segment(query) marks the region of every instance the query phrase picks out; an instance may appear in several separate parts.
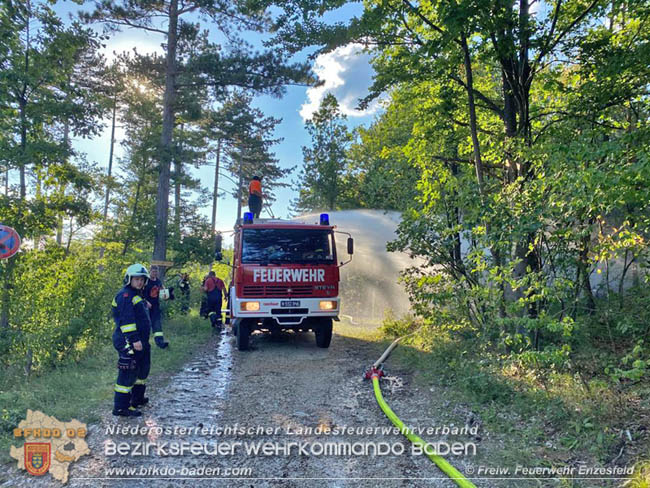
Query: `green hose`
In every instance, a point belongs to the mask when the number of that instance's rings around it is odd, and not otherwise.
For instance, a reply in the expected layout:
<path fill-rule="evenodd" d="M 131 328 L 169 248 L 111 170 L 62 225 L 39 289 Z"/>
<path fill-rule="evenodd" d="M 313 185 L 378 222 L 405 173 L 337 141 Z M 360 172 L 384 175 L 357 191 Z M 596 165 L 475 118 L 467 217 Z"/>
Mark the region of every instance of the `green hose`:
<path fill-rule="evenodd" d="M 441 456 L 427 452 L 430 449 L 425 449 L 426 443 L 419 437 L 411 432 L 390 408 L 383 398 L 379 384 L 379 379 L 377 374 L 373 374 L 371 377 L 376 398 L 380 407 L 385 414 L 391 421 L 412 443 L 421 447 L 430 459 L 434 463 L 461 488 L 476 488 L 475 485 L 468 480 L 457 470 Z"/>

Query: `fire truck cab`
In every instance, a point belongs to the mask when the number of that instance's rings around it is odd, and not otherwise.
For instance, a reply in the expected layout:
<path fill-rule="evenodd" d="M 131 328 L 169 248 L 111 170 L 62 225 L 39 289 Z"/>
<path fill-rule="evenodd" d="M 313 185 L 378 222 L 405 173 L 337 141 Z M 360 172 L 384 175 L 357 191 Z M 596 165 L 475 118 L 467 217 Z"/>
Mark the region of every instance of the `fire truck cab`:
<path fill-rule="evenodd" d="M 251 214 L 247 212 L 243 220 L 235 229 L 232 274 L 228 297 L 228 312 L 239 350 L 248 350 L 250 334 L 256 329 L 275 333 L 286 329 L 315 332 L 317 347 L 328 348 L 332 337 L 333 320 L 339 321 L 340 306 L 339 287 L 339 267 L 350 261 L 353 250 L 353 239 L 348 233 L 347 250 L 350 257 L 345 263 L 338 263 L 335 239 L 335 226 L 330 225 L 328 214 L 321 214 L 319 222 L 310 224 L 298 221 L 271 219 L 253 219 Z"/>

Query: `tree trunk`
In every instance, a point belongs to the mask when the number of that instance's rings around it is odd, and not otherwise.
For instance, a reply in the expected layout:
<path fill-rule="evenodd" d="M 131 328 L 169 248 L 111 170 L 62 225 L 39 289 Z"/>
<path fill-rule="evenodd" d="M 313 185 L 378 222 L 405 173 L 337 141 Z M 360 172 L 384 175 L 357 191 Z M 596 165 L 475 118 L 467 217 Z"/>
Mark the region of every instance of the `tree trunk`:
<path fill-rule="evenodd" d="M 220 161 L 221 139 L 218 139 L 217 149 L 216 156 L 215 177 L 214 184 L 213 201 L 212 214 L 212 230 L 214 234 L 216 231 L 216 219 L 218 199 L 218 191 L 219 175 Z"/>
<path fill-rule="evenodd" d="M 131 218 L 131 228 L 135 228 L 135 219 L 137 214 L 137 210 L 140 193 L 140 191 L 142 184 L 142 176 L 140 175 L 137 182 L 136 191 L 132 213 Z M 128 249 L 130 243 L 130 239 L 131 234 L 127 232 L 127 237 L 125 240 L 124 247 L 121 255 L 125 255 Z"/>
<path fill-rule="evenodd" d="M 582 245 L 580 252 L 578 264 L 579 268 L 579 273 L 582 279 L 581 285 L 587 300 L 587 310 L 590 315 L 594 314 L 596 310 L 595 298 L 592 291 L 590 281 L 588 269 L 589 265 L 589 259 L 588 255 L 590 247 L 590 243 L 591 239 L 590 235 L 587 235 L 581 239 Z M 590 229 L 593 224 L 594 220 L 590 218 L 589 227 Z"/>
<path fill-rule="evenodd" d="M 182 143 L 179 141 L 178 150 L 174 152 L 174 172 L 175 176 L 174 180 L 174 231 L 176 234 L 178 240 L 180 240 L 181 232 L 181 193 L 182 163 L 181 159 L 182 147 Z M 181 135 L 183 130 L 183 126 L 181 123 Z"/>
<path fill-rule="evenodd" d="M 110 198 L 110 181 L 112 174 L 112 169 L 114 150 L 115 136 L 116 120 L 117 98 L 117 93 L 115 93 L 113 99 L 112 116 L 111 133 L 111 137 L 109 149 L 109 155 L 107 176 L 104 207 L 103 214 L 103 222 L 105 226 L 107 221 L 108 209 Z M 101 245 L 99 252 L 99 258 L 102 259 L 105 251 L 105 247 Z M 104 267 L 101 263 L 99 266 L 99 271 L 103 272 Z"/>
<path fill-rule="evenodd" d="M 242 163 L 241 158 L 239 163 L 238 178 L 238 187 L 237 200 L 238 204 L 237 209 L 237 216 L 236 223 L 240 222 L 241 215 L 242 199 L 243 172 Z"/>
<path fill-rule="evenodd" d="M 70 219 L 70 225 L 67 243 L 65 253 L 67 256 L 69 253 L 71 242 L 73 235 L 74 232 L 73 227 L 74 218 L 72 216 Z"/>
<path fill-rule="evenodd" d="M 484 189 L 483 168 L 477 131 L 477 121 L 475 104 L 473 82 L 473 75 L 471 63 L 471 59 L 466 37 L 463 33 L 461 36 L 461 43 L 464 54 L 464 64 L 466 76 L 469 115 L 470 119 L 470 128 L 473 147 L 475 167 L 479 192 L 482 200 L 484 196 Z"/>
<path fill-rule="evenodd" d="M 172 145 L 175 109 L 176 88 L 175 84 L 176 76 L 176 57 L 178 13 L 178 0 L 171 0 L 169 7 L 169 23 L 168 28 L 165 79 L 165 89 L 163 101 L 163 116 L 160 155 L 160 168 L 157 195 L 155 236 L 153 256 L 155 260 L 166 260 L 169 201 L 170 167 L 172 156 Z M 160 269 L 160 279 L 164 281 L 165 268 Z"/>
<path fill-rule="evenodd" d="M 56 241 L 59 246 L 63 245 L 62 244 L 63 224 L 63 215 L 59 215 L 57 218 L 57 228 Z M 63 139 L 64 145 L 67 151 L 69 144 L 69 120 L 66 120 L 64 124 L 64 132 Z M 61 193 L 65 193 L 66 184 L 64 182 L 60 189 Z"/>
<path fill-rule="evenodd" d="M 19 168 L 20 172 L 20 198 L 24 201 L 26 197 L 26 177 L 25 179 L 27 152 L 26 148 L 27 144 L 27 129 L 26 106 L 26 100 L 22 97 L 19 103 L 19 108 L 21 124 L 21 128 L 20 143 L 21 151 Z"/>
<path fill-rule="evenodd" d="M 24 72 L 25 76 L 19 102 L 19 107 L 21 126 L 21 154 L 19 172 L 20 170 L 20 197 L 22 201 L 26 198 L 26 182 L 25 178 L 27 134 L 27 120 L 26 116 L 27 94 L 27 83 L 30 59 L 29 55 L 31 47 L 30 26 L 31 12 L 31 1 L 27 0 L 26 4 L 27 8 L 27 17 L 25 31 L 25 68 Z"/>
<path fill-rule="evenodd" d="M 2 289 L 2 303 L 0 311 L 0 332 L 6 331 L 9 327 L 10 298 L 11 280 L 17 257 L 17 255 L 15 255 L 6 260 L 6 264 L 0 264 L 0 268 L 3 272 Z"/>
<path fill-rule="evenodd" d="M 515 138 L 517 133 L 517 114 L 516 103 L 512 88 L 509 83 L 506 75 L 504 71 L 502 71 L 502 81 L 504 101 L 504 123 L 506 138 L 507 141 Z M 514 182 L 518 175 L 518 170 L 516 162 L 512 154 L 506 153 L 505 158 L 507 170 L 505 179 L 507 184 Z"/>
<path fill-rule="evenodd" d="M 111 137 L 109 152 L 109 156 L 106 187 L 103 217 L 104 223 L 107 219 L 107 217 L 110 195 L 110 180 L 112 173 L 112 167 L 114 151 L 116 121 L 117 94 L 115 94 L 113 100 L 112 114 Z"/>

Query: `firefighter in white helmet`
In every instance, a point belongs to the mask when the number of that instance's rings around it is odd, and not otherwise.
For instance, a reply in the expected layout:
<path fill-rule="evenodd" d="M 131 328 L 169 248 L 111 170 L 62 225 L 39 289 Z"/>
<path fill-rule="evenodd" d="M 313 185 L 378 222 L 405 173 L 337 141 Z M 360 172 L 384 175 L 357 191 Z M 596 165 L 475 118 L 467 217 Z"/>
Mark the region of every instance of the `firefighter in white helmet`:
<path fill-rule="evenodd" d="M 146 378 L 150 368 L 150 353 L 149 336 L 151 328 L 151 324 L 145 301 L 140 294 L 149 279 L 149 271 L 141 264 L 136 263 L 128 267 L 125 273 L 123 287 L 117 294 L 112 303 L 113 316 L 116 326 L 112 337 L 114 346 L 118 353 L 118 373 L 115 389 L 113 414 L 123 416 L 139 416 L 143 414 L 137 409 L 139 403 L 133 401 L 132 392 L 138 378 Z"/>

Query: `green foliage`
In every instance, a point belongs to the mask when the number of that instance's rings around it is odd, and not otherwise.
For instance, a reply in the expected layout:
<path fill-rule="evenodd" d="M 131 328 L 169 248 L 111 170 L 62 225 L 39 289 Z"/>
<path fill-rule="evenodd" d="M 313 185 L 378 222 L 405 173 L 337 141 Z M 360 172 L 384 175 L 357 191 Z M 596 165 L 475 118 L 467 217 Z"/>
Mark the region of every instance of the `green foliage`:
<path fill-rule="evenodd" d="M 385 335 L 391 337 L 400 337 L 411 333 L 422 327 L 423 323 L 411 317 L 405 316 L 396 318 L 393 313 L 389 311 L 384 318 L 380 330 Z"/>
<path fill-rule="evenodd" d="M 344 191 L 342 177 L 346 162 L 346 150 L 352 138 L 345 125 L 345 116 L 340 111 L 338 102 L 333 95 L 329 94 L 322 101 L 319 109 L 305 125 L 312 140 L 312 147 L 303 147 L 303 155 L 304 165 L 299 177 L 296 188 L 299 192 L 298 198 L 294 205 L 296 212 L 306 212 L 318 210 L 335 210 L 341 207 L 341 195 Z"/>
<path fill-rule="evenodd" d="M 339 199 L 342 208 L 370 208 L 394 210 L 406 210 L 417 195 L 417 182 L 421 175 L 420 168 L 414 164 L 409 157 L 407 145 L 411 137 L 413 129 L 417 122 L 417 111 L 412 103 L 414 99 L 405 94 L 395 92 L 392 101 L 384 113 L 368 128 L 360 127 L 356 129 L 356 139 L 351 145 L 346 154 L 347 166 L 342 177 L 343 193 Z"/>
<path fill-rule="evenodd" d="M 620 359 L 620 365 L 617 367 L 606 367 L 605 372 L 613 379 L 619 381 L 627 380 L 632 381 L 638 381 L 642 379 L 647 379 L 650 372 L 650 351 L 644 341 L 639 339 L 630 352 L 629 352 Z"/>
<path fill-rule="evenodd" d="M 114 295 L 122 285 L 123 270 L 134 260 L 136 256 L 122 256 L 117 250 L 117 246 L 109 246 L 101 260 L 97 256 L 97 250 L 90 246 L 73 246 L 69 253 L 54 243 L 49 243 L 44 250 L 27 252 L 17 264 L 11 282 L 10 295 L 12 306 L 10 310 L 8 334 L 3 348 L 7 353 L 1 358 L 5 365 L 16 363 L 29 364 L 28 369 L 42 370 L 53 366 L 63 359 L 80 357 L 110 336 L 114 327 L 110 313 L 110 304 Z"/>

